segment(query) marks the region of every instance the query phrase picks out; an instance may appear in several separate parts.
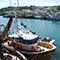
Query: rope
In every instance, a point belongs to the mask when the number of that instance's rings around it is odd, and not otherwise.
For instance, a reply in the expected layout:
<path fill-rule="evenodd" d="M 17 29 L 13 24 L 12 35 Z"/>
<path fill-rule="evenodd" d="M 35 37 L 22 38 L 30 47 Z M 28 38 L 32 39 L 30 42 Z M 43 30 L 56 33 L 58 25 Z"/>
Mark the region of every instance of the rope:
<path fill-rule="evenodd" d="M 52 56 L 50 52 L 48 52 L 51 57 L 55 60 L 57 59 L 53 56 Z M 33 58 L 29 60 L 34 60 L 36 58 L 38 58 L 36 57 L 40 54 L 38 54 Z"/>
<path fill-rule="evenodd" d="M 36 58 L 38 58 L 36 57 L 40 54 L 38 54 L 33 58 L 28 60 L 34 60 Z"/>
<path fill-rule="evenodd" d="M 48 52 L 51 57 L 55 60 L 57 59 L 53 56 L 52 56 L 50 52 Z"/>

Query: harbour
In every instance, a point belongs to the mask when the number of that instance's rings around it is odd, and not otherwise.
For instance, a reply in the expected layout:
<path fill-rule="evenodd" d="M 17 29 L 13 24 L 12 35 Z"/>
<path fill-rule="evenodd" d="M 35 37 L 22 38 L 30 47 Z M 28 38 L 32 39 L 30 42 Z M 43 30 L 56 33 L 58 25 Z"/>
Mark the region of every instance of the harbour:
<path fill-rule="evenodd" d="M 18 19 L 18 25 L 20 28 L 20 23 L 22 22 L 29 27 L 27 28 L 33 31 L 37 33 L 36 34 L 40 35 L 39 36 L 44 38 L 44 37 L 48 36 L 54 39 L 55 39 L 55 43 L 53 43 L 57 46 L 58 46 L 56 50 L 53 55 L 56 59 L 57 60 L 59 60 L 59 55 L 60 57 L 59 52 L 60 51 L 56 51 L 60 49 L 59 44 L 60 43 L 59 38 L 60 40 L 59 33 L 60 30 L 59 29 L 60 23 L 59 25 L 60 22 L 56 21 L 50 21 L 37 19 Z M 1 23 L 0 24 L 4 24 L 6 27 L 7 21 L 8 23 L 9 18 L 3 18 L 1 15 L 0 17 Z M 14 31 L 13 29 L 15 28 L 11 27 L 10 31 L 11 31 L 12 34 Z M 13 26 L 15 25 L 13 24 L 12 24 Z M 54 58 L 50 59 L 53 60 L 53 59 Z M 3 19 L 3 23 L 2 21 Z M 13 19 L 13 21 L 14 21 L 14 20 Z M 6 23 L 6 24 L 5 25 L 5 23 Z"/>
<path fill-rule="evenodd" d="M 41 1 L 29 1 L 31 2 L 27 1 L 24 2 L 17 0 L 14 1 L 11 0 L 7 1 L 5 4 L 4 2 L 5 6 L 1 4 L 0 9 L 0 23 L 1 21 L 0 26 L 0 60 L 60 60 L 60 45 L 59 47 L 60 41 L 59 42 L 60 36 L 59 38 L 60 34 L 60 32 L 59 34 L 60 30 L 60 4 L 56 4 L 59 2 L 57 1 L 45 1 L 47 2 Z M 42 6 L 41 3 L 41 2 L 44 2 Z M 19 3 L 21 2 L 24 4 Z M 1 3 L 3 3 L 2 0 Z M 10 6 L 8 5 L 9 3 L 10 5 Z M 55 4 L 52 3 L 54 2 Z M 47 4 L 48 3 L 50 4 Z"/>

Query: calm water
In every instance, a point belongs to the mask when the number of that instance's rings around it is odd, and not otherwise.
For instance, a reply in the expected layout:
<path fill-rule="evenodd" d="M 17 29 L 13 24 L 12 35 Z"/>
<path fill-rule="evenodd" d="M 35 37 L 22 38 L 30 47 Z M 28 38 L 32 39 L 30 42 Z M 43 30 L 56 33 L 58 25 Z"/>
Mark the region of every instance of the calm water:
<path fill-rule="evenodd" d="M 36 32 L 36 34 L 37 34 L 42 37 L 44 38 L 44 37 L 48 36 L 52 38 L 53 39 L 55 39 L 55 43 L 54 43 L 57 47 L 58 50 L 55 51 L 53 56 L 57 59 L 55 60 L 60 60 L 60 50 L 59 52 L 60 48 L 60 21 L 50 21 L 37 19 L 18 19 L 18 25 L 19 27 L 21 22 L 22 22 L 26 25 L 27 25 L 29 29 Z M 1 15 L 0 18 L 0 24 L 4 24 L 6 27 L 7 21 L 8 23 L 9 18 L 3 18 Z M 10 30 L 12 34 L 14 31 L 14 24 L 13 23 Z M 50 59 L 53 60 L 55 59 Z M 14 20 L 13 21 L 14 23 Z"/>

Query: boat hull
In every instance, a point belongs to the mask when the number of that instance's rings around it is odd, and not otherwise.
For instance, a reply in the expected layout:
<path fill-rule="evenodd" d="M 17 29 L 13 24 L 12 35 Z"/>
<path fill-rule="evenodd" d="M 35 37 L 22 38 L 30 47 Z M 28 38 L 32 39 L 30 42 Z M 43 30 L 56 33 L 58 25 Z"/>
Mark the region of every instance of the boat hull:
<path fill-rule="evenodd" d="M 49 52 L 42 53 L 38 54 L 29 54 L 23 53 L 26 57 L 28 60 L 32 59 L 35 60 L 51 60 L 53 54 L 55 49 Z"/>

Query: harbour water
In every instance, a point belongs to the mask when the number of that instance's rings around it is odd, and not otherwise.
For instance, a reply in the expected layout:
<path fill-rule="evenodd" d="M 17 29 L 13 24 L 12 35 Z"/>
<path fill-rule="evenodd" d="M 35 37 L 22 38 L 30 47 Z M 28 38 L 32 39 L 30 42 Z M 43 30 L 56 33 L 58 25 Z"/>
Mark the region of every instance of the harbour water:
<path fill-rule="evenodd" d="M 34 19 L 18 19 L 18 26 L 20 27 L 21 26 L 21 22 L 23 22 L 26 26 L 27 24 L 28 29 L 33 31 L 37 33 L 36 34 L 40 35 L 39 36 L 44 38 L 44 37 L 48 36 L 53 39 L 55 39 L 55 43 L 53 44 L 55 44 L 57 48 L 54 53 L 53 56 L 54 56 L 56 60 L 60 60 L 60 21 L 53 21 L 49 20 L 48 22 L 48 20 Z M 9 18 L 3 18 L 1 15 L 0 18 L 0 24 L 4 24 L 6 27 L 7 21 L 8 23 Z M 10 30 L 12 34 L 14 31 L 14 24 L 12 23 L 11 29 Z M 52 57 L 51 60 L 54 60 Z M 14 23 L 14 18 L 13 21 Z"/>

